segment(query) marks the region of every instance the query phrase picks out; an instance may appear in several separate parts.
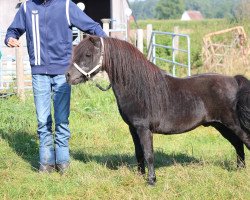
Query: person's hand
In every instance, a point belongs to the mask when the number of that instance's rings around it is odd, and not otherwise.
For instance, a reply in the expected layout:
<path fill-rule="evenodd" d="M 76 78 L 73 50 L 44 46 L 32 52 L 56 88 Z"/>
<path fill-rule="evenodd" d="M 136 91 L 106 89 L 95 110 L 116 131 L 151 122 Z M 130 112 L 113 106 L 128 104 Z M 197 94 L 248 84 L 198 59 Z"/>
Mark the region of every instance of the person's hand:
<path fill-rule="evenodd" d="M 8 44 L 6 44 L 10 47 L 19 47 L 20 45 L 20 43 L 17 39 L 10 37 L 8 41 Z"/>

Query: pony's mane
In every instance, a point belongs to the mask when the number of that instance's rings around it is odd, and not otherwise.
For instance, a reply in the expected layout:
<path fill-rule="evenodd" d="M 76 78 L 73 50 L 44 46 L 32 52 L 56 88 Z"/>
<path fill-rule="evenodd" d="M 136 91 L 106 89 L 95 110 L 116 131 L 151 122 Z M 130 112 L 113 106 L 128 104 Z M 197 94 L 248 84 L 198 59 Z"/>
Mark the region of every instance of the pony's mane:
<path fill-rule="evenodd" d="M 159 68 L 155 65 L 147 60 L 143 54 L 136 48 L 131 44 L 122 40 L 117 39 L 113 38 L 104 38 L 104 67 L 109 75 L 110 81 L 119 85 L 119 89 L 124 91 L 129 95 L 134 96 L 145 106 L 151 110 L 154 106 L 159 106 L 159 101 L 165 101 L 167 97 L 167 86 L 165 77 L 165 73 Z"/>

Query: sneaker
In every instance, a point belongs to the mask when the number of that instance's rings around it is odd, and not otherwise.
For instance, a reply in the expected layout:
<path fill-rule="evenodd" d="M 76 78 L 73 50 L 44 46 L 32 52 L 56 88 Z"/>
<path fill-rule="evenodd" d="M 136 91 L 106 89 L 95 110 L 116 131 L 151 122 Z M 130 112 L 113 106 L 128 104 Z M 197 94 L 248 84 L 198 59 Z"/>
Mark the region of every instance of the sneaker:
<path fill-rule="evenodd" d="M 42 173 L 50 173 L 54 171 L 55 171 L 55 165 L 41 164 L 40 163 L 39 172 Z"/>
<path fill-rule="evenodd" d="M 56 167 L 57 171 L 61 174 L 64 174 L 68 169 L 70 165 L 68 161 L 67 163 L 57 164 Z"/>

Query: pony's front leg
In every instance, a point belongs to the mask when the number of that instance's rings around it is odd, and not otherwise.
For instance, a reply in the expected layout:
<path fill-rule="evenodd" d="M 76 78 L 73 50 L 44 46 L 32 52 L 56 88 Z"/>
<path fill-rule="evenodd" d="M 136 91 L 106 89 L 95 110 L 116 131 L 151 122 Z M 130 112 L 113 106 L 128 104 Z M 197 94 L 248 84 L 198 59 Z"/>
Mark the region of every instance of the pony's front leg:
<path fill-rule="evenodd" d="M 137 133 L 139 137 L 142 148 L 144 153 L 144 157 L 147 163 L 148 167 L 148 182 L 150 185 L 154 185 L 156 181 L 156 177 L 155 173 L 154 164 L 153 145 L 153 135 L 151 131 L 150 130 L 143 127 L 139 127 L 138 129 L 137 127 Z"/>
<path fill-rule="evenodd" d="M 135 153 L 137 161 L 138 167 L 138 172 L 143 175 L 145 174 L 145 170 L 144 155 L 141 143 L 140 144 L 140 139 L 137 133 L 135 128 L 133 126 L 129 126 L 130 132 L 132 136 L 135 148 Z"/>

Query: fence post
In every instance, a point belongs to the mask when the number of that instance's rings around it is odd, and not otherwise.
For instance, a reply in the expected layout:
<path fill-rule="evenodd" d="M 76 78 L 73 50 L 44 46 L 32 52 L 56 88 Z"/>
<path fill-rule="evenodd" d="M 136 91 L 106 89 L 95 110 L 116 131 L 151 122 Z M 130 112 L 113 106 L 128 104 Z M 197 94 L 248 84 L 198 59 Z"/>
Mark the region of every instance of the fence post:
<path fill-rule="evenodd" d="M 152 24 L 147 24 L 147 49 L 149 49 L 150 42 L 152 34 L 153 28 L 152 29 Z"/>
<path fill-rule="evenodd" d="M 137 47 L 143 54 L 143 29 L 137 29 Z"/>
<path fill-rule="evenodd" d="M 153 50 L 152 56 L 153 54 L 153 59 L 152 61 L 155 65 L 156 63 L 156 45 L 155 47 L 156 41 L 156 36 L 157 35 L 153 34 L 152 43 L 153 47 L 152 52 Z"/>
<path fill-rule="evenodd" d="M 173 41 L 173 45 L 174 49 L 179 49 L 179 36 L 174 36 Z M 174 34 L 179 34 L 179 26 L 175 26 L 174 29 Z M 177 50 L 174 51 L 176 56 L 178 54 L 178 50 Z"/>
<path fill-rule="evenodd" d="M 109 36 L 109 29 L 110 21 L 112 20 L 108 19 L 104 18 L 106 19 L 101 19 L 101 20 L 103 24 L 103 29 L 107 36 Z"/>
<path fill-rule="evenodd" d="M 25 100 L 24 89 L 24 73 L 23 56 L 23 49 L 22 42 L 20 42 L 20 47 L 16 47 L 15 49 L 16 57 L 16 76 L 17 90 L 17 94 L 18 96 L 21 100 Z"/>

